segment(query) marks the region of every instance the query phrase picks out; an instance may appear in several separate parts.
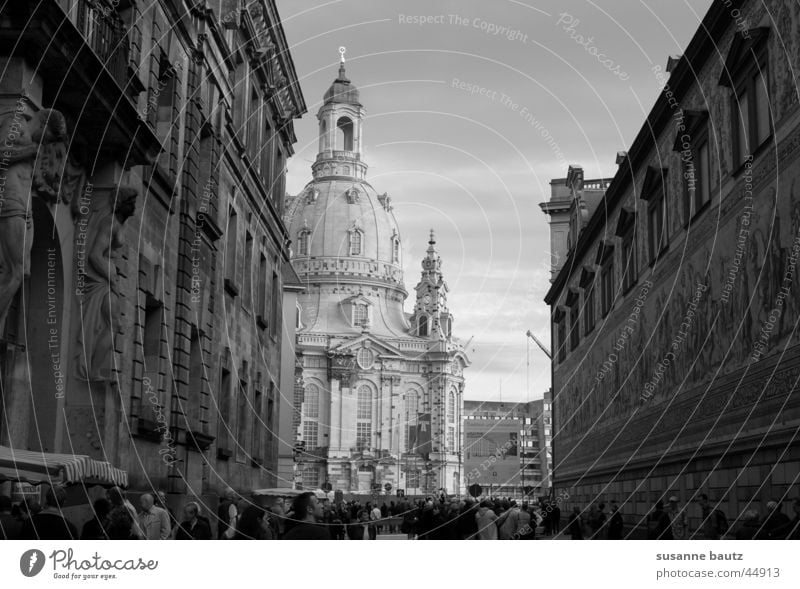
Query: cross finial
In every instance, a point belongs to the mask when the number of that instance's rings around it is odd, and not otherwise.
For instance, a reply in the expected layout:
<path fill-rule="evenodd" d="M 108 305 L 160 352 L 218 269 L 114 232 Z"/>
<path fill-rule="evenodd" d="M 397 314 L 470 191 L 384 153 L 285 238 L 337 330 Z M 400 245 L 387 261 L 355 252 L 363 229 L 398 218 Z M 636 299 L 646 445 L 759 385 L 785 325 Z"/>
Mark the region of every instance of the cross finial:
<path fill-rule="evenodd" d="M 346 47 L 342 45 L 339 49 L 340 56 L 340 63 L 343 64 L 345 63 L 345 59 Z"/>

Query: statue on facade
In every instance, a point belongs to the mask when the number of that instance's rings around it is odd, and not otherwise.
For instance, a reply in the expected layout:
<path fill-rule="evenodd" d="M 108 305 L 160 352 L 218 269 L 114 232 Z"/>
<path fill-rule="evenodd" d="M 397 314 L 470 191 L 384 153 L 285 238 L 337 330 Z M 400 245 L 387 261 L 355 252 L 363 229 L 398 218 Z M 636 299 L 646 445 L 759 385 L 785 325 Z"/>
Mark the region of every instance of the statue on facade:
<path fill-rule="evenodd" d="M 93 382 L 110 380 L 113 366 L 113 355 L 112 320 L 118 320 L 120 291 L 118 285 L 118 271 L 115 258 L 123 244 L 121 233 L 125 222 L 133 214 L 138 194 L 134 188 L 120 187 L 109 195 L 109 203 L 101 203 L 100 210 L 95 210 L 87 225 L 86 261 L 82 284 L 77 290 L 81 313 L 81 323 L 78 333 L 76 375 L 80 380 Z"/>
<path fill-rule="evenodd" d="M 38 195 L 49 200 L 59 194 L 61 180 L 59 174 L 51 170 L 50 162 L 54 162 L 52 149 L 57 144 L 66 157 L 66 121 L 59 111 L 47 109 L 31 114 L 21 101 L 15 110 L 0 115 L 0 141 L 4 142 L 0 156 L 0 333 L 3 328 L 8 310 L 28 268 L 30 248 L 33 240 L 28 232 L 32 231 L 31 196 Z"/>

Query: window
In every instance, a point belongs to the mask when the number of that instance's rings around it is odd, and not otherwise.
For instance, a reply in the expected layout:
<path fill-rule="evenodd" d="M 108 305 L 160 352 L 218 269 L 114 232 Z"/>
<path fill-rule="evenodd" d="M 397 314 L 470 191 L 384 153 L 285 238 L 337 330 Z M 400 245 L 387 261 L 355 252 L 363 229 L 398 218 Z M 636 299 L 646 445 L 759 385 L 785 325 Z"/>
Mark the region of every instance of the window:
<path fill-rule="evenodd" d="M 627 207 L 623 207 L 620 213 L 615 234 L 621 238 L 622 270 L 623 292 L 627 292 L 634 286 L 638 279 L 638 264 L 636 230 L 636 215 L 634 211 Z"/>
<path fill-rule="evenodd" d="M 249 117 L 246 125 L 247 131 L 247 151 L 250 157 L 251 165 L 255 165 L 257 171 L 260 171 L 260 160 L 257 156 L 260 147 L 259 140 L 259 132 L 261 128 L 261 124 L 260 117 L 261 113 L 259 95 L 255 88 L 251 89 Z"/>
<path fill-rule="evenodd" d="M 263 323 L 267 316 L 267 277 L 268 273 L 266 256 L 262 253 L 259 254 L 259 265 L 257 281 L 258 282 L 257 303 L 257 307 L 256 312 L 263 328 L 265 326 Z"/>
<path fill-rule="evenodd" d="M 371 443 L 372 425 L 372 391 L 368 385 L 362 385 L 357 389 L 356 442 L 356 446 L 358 451 L 366 450 L 372 447 Z"/>
<path fill-rule="evenodd" d="M 221 362 L 219 390 L 215 396 L 218 400 L 217 409 L 219 413 L 218 422 L 217 443 L 219 449 L 230 450 L 231 408 L 233 395 L 232 378 L 230 368 L 230 351 L 226 349 L 223 355 Z"/>
<path fill-rule="evenodd" d="M 310 232 L 307 230 L 301 230 L 298 236 L 298 255 L 305 256 L 309 254 L 309 242 Z"/>
<path fill-rule="evenodd" d="M 405 404 L 406 410 L 406 423 L 407 427 L 406 432 L 406 452 L 414 452 L 416 440 L 416 434 L 418 422 L 419 398 L 417 392 L 411 391 L 406 394 Z"/>
<path fill-rule="evenodd" d="M 244 285 L 243 286 L 244 290 L 243 303 L 246 308 L 251 308 L 253 299 L 252 292 L 252 278 L 253 270 L 252 266 L 253 258 L 253 246 L 254 242 L 252 234 L 248 231 L 246 233 L 245 248 L 243 266 Z"/>
<path fill-rule="evenodd" d="M 456 403 L 455 401 L 456 395 L 452 390 L 448 395 L 447 415 L 447 419 L 448 423 L 455 423 L 455 412 L 456 414 L 455 407 Z"/>
<path fill-rule="evenodd" d="M 666 216 L 664 196 L 662 191 L 650 201 L 648 209 L 648 244 L 650 263 L 652 265 L 666 245 Z"/>
<path fill-rule="evenodd" d="M 400 264 L 400 242 L 397 237 L 393 237 L 391 242 L 392 252 L 392 260 L 394 264 Z"/>
<path fill-rule="evenodd" d="M 319 424 L 315 421 L 305 421 L 303 427 L 303 440 L 305 443 L 306 450 L 315 450 L 318 446 L 318 432 Z"/>
<path fill-rule="evenodd" d="M 423 314 L 418 317 L 418 335 L 421 337 L 428 337 L 428 316 Z"/>
<path fill-rule="evenodd" d="M 229 285 L 236 285 L 237 254 L 238 222 L 237 214 L 234 208 L 230 206 L 226 231 L 226 247 L 224 255 L 225 264 L 225 278 Z"/>
<path fill-rule="evenodd" d="M 349 250 L 351 256 L 358 256 L 362 254 L 362 233 L 358 230 L 352 230 L 350 233 L 350 239 Z"/>
<path fill-rule="evenodd" d="M 576 293 L 574 291 L 568 298 L 567 302 L 569 306 L 570 324 L 570 350 L 574 350 L 579 346 L 580 340 L 580 330 L 579 326 L 580 312 L 579 299 Z"/>
<path fill-rule="evenodd" d="M 584 334 L 587 335 L 593 330 L 595 323 L 595 292 L 594 283 L 592 282 L 584 289 Z"/>
<path fill-rule="evenodd" d="M 420 474 L 421 474 L 419 470 L 410 470 L 406 472 L 406 487 L 414 489 L 415 488 L 419 488 L 420 484 Z"/>
<path fill-rule="evenodd" d="M 603 316 L 606 316 L 613 306 L 614 290 L 614 269 L 613 256 L 609 256 L 606 260 L 601 271 L 601 303 Z"/>
<path fill-rule="evenodd" d="M 353 128 L 353 123 L 351 119 L 347 117 L 342 117 L 337 121 L 336 142 L 336 150 L 353 151 L 354 147 Z"/>
<path fill-rule="evenodd" d="M 263 417 L 263 393 L 260 389 L 259 380 L 257 380 L 257 386 L 255 393 L 254 405 L 251 422 L 252 448 L 252 453 L 255 458 L 263 458 L 262 454 L 263 446 L 263 435 L 266 429 Z"/>
<path fill-rule="evenodd" d="M 244 380 L 240 380 L 237 401 L 236 439 L 237 443 L 236 456 L 237 462 L 244 462 L 249 451 L 247 434 L 248 430 L 247 424 L 248 420 L 248 412 L 250 411 L 248 393 L 248 383 Z"/>
<path fill-rule="evenodd" d="M 273 259 L 273 268 L 271 286 L 270 313 L 269 321 L 270 335 L 274 338 L 277 334 L 278 330 L 278 316 L 280 305 L 280 298 L 278 295 L 280 288 L 279 278 L 276 270 L 277 268 L 277 257 Z"/>
<path fill-rule="evenodd" d="M 373 366 L 375 358 L 374 353 L 370 349 L 366 348 L 360 348 L 357 354 L 357 362 L 359 367 L 363 370 L 368 370 Z"/>
<path fill-rule="evenodd" d="M 451 426 L 448 426 L 447 431 L 447 437 L 446 441 L 447 445 L 447 450 L 452 453 L 456 452 L 455 451 L 455 428 Z"/>
<path fill-rule="evenodd" d="M 353 321 L 353 325 L 359 327 L 363 327 L 368 325 L 369 319 L 369 312 L 367 304 L 354 304 L 352 312 Z"/>
<path fill-rule="evenodd" d="M 305 394 L 304 411 L 304 417 L 312 419 L 316 419 L 319 417 L 320 397 L 320 391 L 318 386 L 314 384 L 309 384 L 306 388 Z"/>
<path fill-rule="evenodd" d="M 555 319 L 558 351 L 557 356 L 559 362 L 563 362 L 566 359 L 567 345 L 566 337 L 567 339 L 566 318 L 564 312 L 560 309 L 556 312 Z"/>
<path fill-rule="evenodd" d="M 304 489 L 317 489 L 319 486 L 319 469 L 315 466 L 308 466 L 303 468 L 302 475 L 302 485 Z"/>

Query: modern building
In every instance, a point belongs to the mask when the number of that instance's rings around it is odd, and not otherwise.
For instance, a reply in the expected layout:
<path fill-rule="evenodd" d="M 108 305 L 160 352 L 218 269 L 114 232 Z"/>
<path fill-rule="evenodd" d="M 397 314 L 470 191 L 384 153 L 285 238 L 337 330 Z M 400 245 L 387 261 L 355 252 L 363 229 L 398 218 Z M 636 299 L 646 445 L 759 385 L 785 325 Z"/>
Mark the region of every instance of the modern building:
<path fill-rule="evenodd" d="M 765 502 L 798 495 L 800 404 L 800 348 L 793 332 L 800 315 L 800 110 L 793 72 L 800 66 L 800 45 L 784 41 L 797 36 L 800 7 L 790 1 L 715 1 L 680 59 L 671 59 L 667 68 L 653 67 L 654 77 L 665 86 L 628 152 L 617 159 L 619 167 L 594 212 L 578 226 L 546 298 L 552 314 L 555 492 L 565 492 L 577 506 L 616 498 L 631 525 L 641 525 L 656 501 L 677 495 L 695 527 L 701 512 L 690 502 L 703 492 L 732 519 L 747 509 L 763 510 Z M 580 208 L 580 190 L 571 192 L 571 207 Z"/>
<path fill-rule="evenodd" d="M 8 3 L 2 8 L 0 98 L 3 134 L 15 137 L 12 157 L 1 162 L 6 181 L 0 214 L 0 239 L 4 239 L 0 303 L 2 317 L 0 443 L 14 448 L 90 455 L 127 470 L 131 490 L 164 489 L 176 509 L 188 495 L 209 501 L 228 485 L 242 491 L 276 484 L 283 275 L 288 262 L 288 235 L 283 222 L 284 168 L 295 141 L 292 120 L 306 110 L 274 0 L 197 2 L 163 1 L 46 0 Z M 43 144 L 36 152 L 30 145 L 41 136 Z M 24 230 L 27 215 L 34 232 Z"/>
<path fill-rule="evenodd" d="M 550 426 L 549 403 L 546 398 L 525 403 L 513 403 L 494 401 L 465 401 L 463 426 L 464 436 L 463 460 L 466 486 L 480 484 L 483 494 L 519 497 L 524 495 L 545 496 L 549 494 L 551 465 L 548 454 L 551 433 Z"/>
<path fill-rule="evenodd" d="M 402 489 L 411 494 L 443 488 L 458 493 L 462 476 L 459 459 L 461 411 L 464 388 L 464 369 L 469 363 L 461 344 L 453 335 L 454 318 L 448 306 L 448 289 L 432 230 L 413 298 L 413 312 L 406 313 L 403 306 L 408 294 L 403 282 L 401 236 L 389 195 L 377 192 L 366 180 L 367 167 L 363 157 L 364 110 L 358 89 L 348 80 L 343 62 L 337 77 L 326 93 L 317 115 L 319 122 L 319 152 L 312 166 L 313 180 L 287 204 L 287 223 L 293 243 L 291 262 L 306 289 L 298 296 L 301 310 L 296 349 L 300 371 L 295 399 L 301 409 L 299 426 L 298 483 L 307 489 L 328 485 L 349 494 Z"/>

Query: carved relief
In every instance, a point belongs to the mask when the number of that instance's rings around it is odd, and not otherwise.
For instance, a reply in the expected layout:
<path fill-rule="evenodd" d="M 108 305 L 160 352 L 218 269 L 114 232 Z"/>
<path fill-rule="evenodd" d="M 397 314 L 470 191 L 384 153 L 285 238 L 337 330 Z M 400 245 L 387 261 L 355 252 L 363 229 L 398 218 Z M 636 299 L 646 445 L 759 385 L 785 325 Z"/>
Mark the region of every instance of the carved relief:
<path fill-rule="evenodd" d="M 135 189 L 123 187 L 110 193 L 107 199 L 103 199 L 92 213 L 87 226 L 86 262 L 81 284 L 77 290 L 81 319 L 77 342 L 76 375 L 81 381 L 110 381 L 113 364 L 113 343 L 112 330 L 114 323 L 119 327 L 119 300 L 121 295 L 118 283 L 118 270 L 116 260 L 123 244 L 121 235 L 124 223 L 134 212 L 138 193 Z"/>

